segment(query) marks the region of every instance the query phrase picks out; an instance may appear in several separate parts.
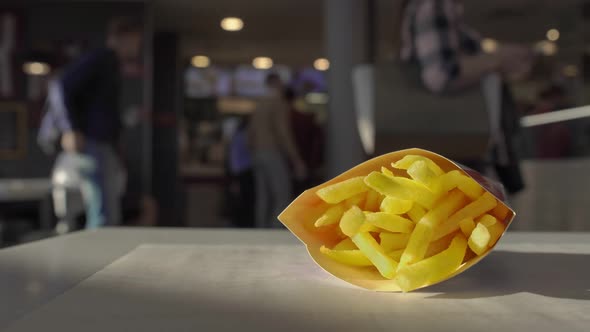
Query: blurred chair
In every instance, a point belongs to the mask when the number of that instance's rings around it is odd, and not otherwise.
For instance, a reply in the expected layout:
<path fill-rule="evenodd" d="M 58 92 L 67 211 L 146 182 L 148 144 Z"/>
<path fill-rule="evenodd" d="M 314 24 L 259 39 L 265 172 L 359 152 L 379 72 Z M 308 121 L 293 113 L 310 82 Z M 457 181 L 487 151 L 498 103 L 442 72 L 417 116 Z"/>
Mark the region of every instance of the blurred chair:
<path fill-rule="evenodd" d="M 360 65 L 353 71 L 353 82 L 360 135 L 367 154 L 377 155 L 401 149 L 416 147 L 431 150 L 455 160 L 466 161 L 485 160 L 490 139 L 489 117 L 484 96 L 479 86 L 451 94 L 436 94 L 427 90 L 422 84 L 418 67 L 400 63 L 385 63 L 376 65 Z"/>

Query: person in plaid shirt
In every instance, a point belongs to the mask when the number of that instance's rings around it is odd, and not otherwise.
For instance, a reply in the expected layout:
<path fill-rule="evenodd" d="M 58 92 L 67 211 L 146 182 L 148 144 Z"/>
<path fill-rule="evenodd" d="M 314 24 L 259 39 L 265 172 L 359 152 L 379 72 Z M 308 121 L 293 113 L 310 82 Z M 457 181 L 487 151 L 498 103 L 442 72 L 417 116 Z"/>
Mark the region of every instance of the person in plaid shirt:
<path fill-rule="evenodd" d="M 418 64 L 420 68 L 422 81 L 429 90 L 437 93 L 452 90 L 457 90 L 477 83 L 487 74 L 497 72 L 510 79 L 517 79 L 527 74 L 531 67 L 532 53 L 530 49 L 524 46 L 512 44 L 505 44 L 501 46 L 493 53 L 483 53 L 480 47 L 480 36 L 464 24 L 462 3 L 456 0 L 404 0 L 402 7 L 401 34 L 401 60 Z"/>
<path fill-rule="evenodd" d="M 486 101 L 490 118 L 490 157 L 498 177 L 511 194 L 524 189 L 524 184 L 514 141 L 517 134 L 519 125 L 513 99 L 508 88 L 504 82 L 508 80 L 522 79 L 529 73 L 532 63 L 532 50 L 522 45 L 504 43 L 490 52 L 483 52 L 480 46 L 481 42 L 479 35 L 464 23 L 462 2 L 458 0 L 403 0 L 401 14 L 401 59 L 411 65 L 418 66 L 422 82 L 426 88 L 434 93 L 458 92 L 469 87 L 482 84 Z M 479 162 L 472 167 L 480 168 Z M 497 102 L 491 101 L 497 97 Z"/>

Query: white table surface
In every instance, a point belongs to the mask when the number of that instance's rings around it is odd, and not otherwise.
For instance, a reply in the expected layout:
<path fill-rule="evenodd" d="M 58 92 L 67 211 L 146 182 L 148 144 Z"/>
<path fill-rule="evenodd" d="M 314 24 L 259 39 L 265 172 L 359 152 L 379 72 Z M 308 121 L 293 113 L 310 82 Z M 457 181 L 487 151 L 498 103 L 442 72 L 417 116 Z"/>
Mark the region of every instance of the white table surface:
<path fill-rule="evenodd" d="M 77 233 L 7 249 L 0 250 L 0 331 L 228 331 L 238 329 L 242 331 L 426 331 L 496 330 L 501 331 L 587 331 L 590 323 L 590 233 L 509 233 L 502 240 L 497 250 L 472 269 L 442 284 L 409 294 L 368 292 L 348 285 L 326 274 L 311 261 L 302 245 L 287 231 L 119 228 Z M 234 258 L 221 262 L 217 256 Z"/>

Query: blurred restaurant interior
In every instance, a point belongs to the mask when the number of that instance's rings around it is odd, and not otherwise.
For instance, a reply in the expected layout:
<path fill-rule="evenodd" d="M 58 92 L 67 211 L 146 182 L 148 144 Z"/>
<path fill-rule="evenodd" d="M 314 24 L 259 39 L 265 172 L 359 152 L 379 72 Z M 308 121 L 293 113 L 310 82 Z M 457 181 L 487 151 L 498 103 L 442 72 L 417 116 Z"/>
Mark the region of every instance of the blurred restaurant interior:
<path fill-rule="evenodd" d="M 469 164 L 475 154 L 486 155 L 491 134 L 478 92 L 442 94 L 425 92 L 420 83 L 409 83 L 400 69 L 400 0 L 343 1 L 325 0 L 238 1 L 148 0 L 142 1 L 2 0 L 0 10 L 0 248 L 60 235 L 87 228 L 86 200 L 68 170 L 58 167 L 62 148 L 43 149 L 38 136 L 48 109 L 50 82 L 68 71 L 69 66 L 97 48 L 104 47 L 108 24 L 116 17 L 131 17 L 139 24 L 142 36 L 140 55 L 120 61 L 120 142 L 117 146 L 125 178 L 120 199 L 121 227 L 265 227 L 254 220 L 258 186 L 243 136 L 259 124 L 252 116 L 274 83 L 281 86 L 280 96 L 288 107 L 288 131 L 297 150 L 283 181 L 291 187 L 289 201 L 304 190 L 337 175 L 372 156 L 404 148 L 424 147 Z M 508 44 L 526 45 L 531 51 L 533 62 L 527 77 L 507 83 L 513 97 L 516 124 L 514 144 L 524 186 L 510 195 L 510 203 L 518 213 L 511 230 L 544 231 L 590 231 L 590 209 L 586 200 L 590 192 L 590 109 L 583 107 L 590 104 L 590 0 L 498 0 L 464 2 L 465 23 L 481 34 L 480 47 L 484 53 L 493 54 Z M 484 157 L 483 171 L 493 170 Z"/>

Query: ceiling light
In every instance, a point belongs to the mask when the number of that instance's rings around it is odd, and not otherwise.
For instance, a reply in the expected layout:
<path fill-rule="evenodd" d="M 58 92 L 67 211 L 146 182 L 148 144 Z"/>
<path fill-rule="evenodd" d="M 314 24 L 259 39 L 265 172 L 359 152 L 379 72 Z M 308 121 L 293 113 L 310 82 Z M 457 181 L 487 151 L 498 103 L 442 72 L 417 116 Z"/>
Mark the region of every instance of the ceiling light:
<path fill-rule="evenodd" d="M 496 40 L 489 38 L 484 38 L 481 42 L 481 46 L 483 51 L 486 53 L 493 53 L 497 50 L 498 46 L 498 42 Z"/>
<path fill-rule="evenodd" d="M 256 69 L 268 69 L 272 67 L 273 65 L 273 61 L 271 58 L 267 57 L 257 57 L 253 59 L 252 64 Z"/>
<path fill-rule="evenodd" d="M 244 23 L 242 19 L 235 17 L 227 17 L 222 19 L 220 25 L 224 30 L 229 31 L 238 31 L 242 29 L 244 25 Z"/>
<path fill-rule="evenodd" d="M 577 67 L 574 65 L 568 65 L 563 68 L 563 73 L 564 75 L 569 77 L 573 77 L 577 76 L 579 72 Z"/>
<path fill-rule="evenodd" d="M 330 66 L 330 61 L 325 58 L 319 58 L 315 60 L 313 64 L 314 68 L 319 71 L 324 71 L 328 70 Z"/>
<path fill-rule="evenodd" d="M 39 62 L 27 62 L 23 64 L 23 70 L 26 74 L 31 75 L 47 75 L 50 71 L 50 67 L 47 63 Z"/>
<path fill-rule="evenodd" d="M 199 68 L 205 68 L 209 66 L 210 65 L 210 61 L 209 57 L 201 55 L 197 55 L 192 57 L 191 62 L 192 66 Z"/>
<path fill-rule="evenodd" d="M 548 30 L 546 34 L 546 38 L 550 41 L 552 41 L 554 42 L 558 40 L 560 36 L 560 34 L 559 30 L 553 28 L 553 29 Z"/>

